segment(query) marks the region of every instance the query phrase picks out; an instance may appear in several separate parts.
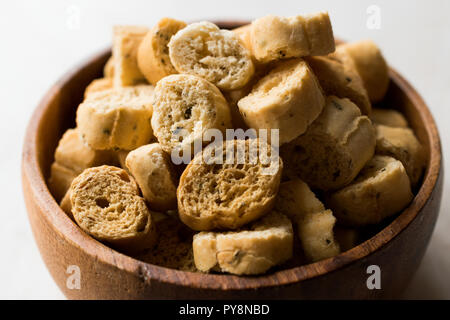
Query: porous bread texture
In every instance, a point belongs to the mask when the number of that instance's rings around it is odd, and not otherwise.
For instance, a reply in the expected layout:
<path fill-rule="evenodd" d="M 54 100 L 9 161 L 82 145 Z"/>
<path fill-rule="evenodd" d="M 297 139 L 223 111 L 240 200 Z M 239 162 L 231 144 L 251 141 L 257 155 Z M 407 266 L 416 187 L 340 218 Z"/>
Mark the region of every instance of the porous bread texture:
<path fill-rule="evenodd" d="M 279 129 L 279 141 L 280 145 L 291 141 L 304 133 L 309 125 L 318 117 L 322 110 L 325 103 L 325 98 L 317 80 L 305 61 L 301 59 L 294 59 L 281 62 L 278 66 L 257 82 L 249 94 L 238 102 L 238 106 L 244 120 L 249 127 L 257 129 Z"/>
<path fill-rule="evenodd" d="M 316 56 L 325 55 L 335 51 L 335 43 L 331 23 L 327 12 L 321 12 L 313 14 L 293 16 L 288 18 L 270 15 L 258 19 L 252 22 L 250 35 L 252 52 L 257 60 L 261 62 L 267 62 L 280 59 L 304 57 L 305 56 Z"/>
<path fill-rule="evenodd" d="M 233 90 L 244 86 L 250 79 L 254 72 L 254 66 L 249 52 L 237 35 L 231 31 L 219 29 L 216 25 L 210 22 L 204 21 L 189 25 L 175 34 L 171 39 L 169 43 L 169 53 L 172 64 L 179 73 L 184 73 L 196 75 L 205 79 L 211 82 L 221 89 L 226 90 Z"/>
<path fill-rule="evenodd" d="M 309 56 L 316 56 L 325 55 L 331 53 L 335 51 L 335 42 L 330 18 L 328 12 L 319 12 L 303 15 L 304 21 L 304 25 L 307 38 L 309 43 L 310 51 Z"/>
<path fill-rule="evenodd" d="M 342 98 L 348 98 L 360 108 L 362 114 L 370 116 L 372 107 L 366 90 L 362 80 L 357 71 L 352 58 L 344 52 L 340 52 L 338 53 L 334 53 L 321 57 L 309 57 L 305 58 L 311 68 L 316 76 L 322 88 L 327 95 L 333 95 Z"/>
<path fill-rule="evenodd" d="M 182 29 L 187 26 L 185 22 L 165 17 L 158 21 L 158 22 L 146 35 L 140 44 L 137 57 L 138 65 L 148 82 L 154 85 L 161 79 L 166 76 L 177 73 L 177 71 L 172 64 L 169 55 L 169 51 L 168 44 L 172 36 Z"/>
<path fill-rule="evenodd" d="M 129 170 L 141 189 L 144 198 L 146 199 L 150 209 L 160 211 L 166 211 L 172 209 L 176 209 L 177 205 L 176 192 L 178 181 L 175 170 L 171 161 L 170 155 L 163 151 L 159 143 L 150 144 L 142 146 L 130 152 L 126 158 L 126 166 Z"/>
<path fill-rule="evenodd" d="M 68 129 L 63 135 L 59 142 L 54 154 L 55 160 L 51 167 L 50 177 L 48 182 L 49 188 L 51 192 L 57 201 L 61 200 L 69 188 L 73 179 L 85 169 L 87 168 L 104 164 L 112 164 L 114 161 L 112 153 L 108 151 L 104 151 L 94 150 L 85 144 L 84 144 L 79 135 L 79 129 Z"/>
<path fill-rule="evenodd" d="M 391 127 L 399 127 L 404 128 L 408 127 L 408 123 L 406 119 L 399 111 L 391 109 L 374 108 L 370 117 L 373 123 L 376 124 L 383 125 Z"/>
<path fill-rule="evenodd" d="M 329 96 L 323 111 L 304 134 L 281 148 L 281 156 L 286 164 L 286 176 L 298 176 L 311 187 L 323 190 L 336 190 L 350 183 L 356 176 L 362 168 L 373 156 L 375 149 L 375 131 L 370 120 L 367 116 L 362 116 L 358 107 L 348 99 L 340 99 L 334 96 Z"/>
<path fill-rule="evenodd" d="M 280 181 L 282 169 L 282 161 L 265 141 L 257 139 L 247 140 L 228 140 L 220 144 L 211 144 L 197 154 L 182 174 L 177 191 L 178 207 L 180 219 L 193 230 L 204 231 L 215 229 L 236 229 L 270 212 L 274 204 Z M 257 150 L 257 154 L 253 151 Z"/>
<path fill-rule="evenodd" d="M 156 239 L 156 232 L 152 218 L 143 198 L 139 197 L 139 190 L 134 180 L 122 169 L 110 166 L 102 166 L 87 169 L 80 174 L 72 183 L 70 190 L 70 197 L 73 215 L 78 225 L 86 232 L 98 240 L 106 243 L 123 252 L 132 253 L 152 247 Z"/>
<path fill-rule="evenodd" d="M 108 78 L 104 78 L 94 79 L 86 88 L 84 94 L 84 98 L 86 99 L 90 94 L 113 88 L 113 80 L 112 78 Z"/>
<path fill-rule="evenodd" d="M 146 79 L 138 67 L 137 56 L 139 46 L 142 40 L 148 31 L 148 27 L 138 26 L 114 26 L 113 31 L 113 42 L 112 53 L 114 69 L 113 78 L 114 86 L 133 86 L 139 84 L 146 83 Z"/>
<path fill-rule="evenodd" d="M 194 232 L 187 227 L 176 218 L 167 216 L 154 223 L 159 235 L 158 240 L 154 247 L 139 254 L 136 258 L 147 263 L 153 264 L 164 267 L 174 269 L 193 272 L 197 271 L 194 261 L 192 245 Z"/>
<path fill-rule="evenodd" d="M 76 129 L 68 129 L 63 135 L 59 142 L 54 155 L 56 162 L 80 174 L 85 169 L 91 167 L 113 162 L 113 154 L 109 151 L 95 150 L 84 144 L 80 136 L 79 129 L 75 128 Z"/>
<path fill-rule="evenodd" d="M 151 103 L 153 94 L 153 86 L 149 85 L 139 85 L 141 86 L 116 88 L 102 91 L 89 95 L 78 107 L 76 120 L 78 129 L 83 139 L 91 148 L 99 150 L 112 149 L 118 149 L 131 150 L 136 148 L 149 142 L 153 136 L 150 120 L 152 116 L 152 107 Z"/>
<path fill-rule="evenodd" d="M 114 60 L 112 56 L 107 60 L 107 61 L 104 66 L 103 70 L 103 74 L 104 78 L 113 78 L 114 76 Z"/>
<path fill-rule="evenodd" d="M 271 212 L 259 220 L 241 230 L 233 232 L 201 232 L 194 235 L 193 246 L 194 258 L 195 264 L 198 270 L 205 272 L 212 270 L 240 275 L 252 275 L 261 274 L 267 271 L 274 266 L 281 264 L 291 258 L 293 254 L 293 232 L 290 220 L 282 214 L 275 212 Z"/>
<path fill-rule="evenodd" d="M 381 125 L 375 125 L 376 133 L 376 154 L 390 156 L 402 162 L 409 177 L 413 187 L 417 186 L 424 170 L 426 162 L 426 157 L 424 149 L 412 130 L 409 128 L 392 127 Z"/>
<path fill-rule="evenodd" d="M 170 154 L 173 150 L 178 151 L 192 151 L 196 142 L 201 146 L 204 144 L 203 137 L 206 131 L 210 129 L 217 129 L 224 133 L 226 128 L 232 128 L 229 106 L 219 89 L 205 79 L 193 75 L 181 74 L 174 74 L 166 77 L 160 80 L 155 89 L 153 104 L 153 113 L 151 124 L 155 135 L 164 151 Z"/>
<path fill-rule="evenodd" d="M 301 244 L 306 257 L 310 263 L 332 257 L 340 253 L 340 248 L 338 243 L 335 239 L 333 230 L 336 220 L 331 210 L 326 210 L 324 206 L 311 190 L 306 183 L 299 179 L 293 179 L 293 180 L 281 183 L 275 206 L 276 210 L 288 216 L 297 228 Z"/>
<path fill-rule="evenodd" d="M 343 51 L 351 56 L 355 64 L 357 70 L 363 81 L 365 87 L 368 93 L 369 98 L 372 103 L 380 102 L 385 96 L 389 86 L 390 81 L 389 78 L 389 69 L 380 49 L 378 47 L 372 40 L 361 41 L 339 45 L 336 51 L 339 52 Z"/>
<path fill-rule="evenodd" d="M 380 223 L 384 219 L 394 214 L 399 212 L 409 204 L 413 197 L 408 176 L 401 162 L 391 157 L 375 155 L 363 169 L 355 180 L 349 185 L 331 194 L 327 198 L 327 204 L 333 211 L 341 223 L 345 225 L 357 227 Z"/>

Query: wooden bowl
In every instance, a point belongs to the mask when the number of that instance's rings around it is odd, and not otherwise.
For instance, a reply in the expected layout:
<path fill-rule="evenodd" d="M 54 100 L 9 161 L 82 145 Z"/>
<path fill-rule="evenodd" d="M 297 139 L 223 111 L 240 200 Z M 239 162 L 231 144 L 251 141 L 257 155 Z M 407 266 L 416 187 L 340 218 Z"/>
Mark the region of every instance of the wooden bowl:
<path fill-rule="evenodd" d="M 247 298 L 284 299 L 338 299 L 395 298 L 401 293 L 419 265 L 431 236 L 438 215 L 442 192 L 443 173 L 440 142 L 435 122 L 424 101 L 405 79 L 394 70 L 390 70 L 391 84 L 386 100 L 387 104 L 403 112 L 426 149 L 429 156 L 427 169 L 420 189 L 411 204 L 394 220 L 377 234 L 358 246 L 335 257 L 315 263 L 254 277 L 193 273 L 174 270 L 145 263 L 120 253 L 100 243 L 86 234 L 70 220 L 60 208 L 48 190 L 46 183 L 55 148 L 63 132 L 74 125 L 76 108 L 82 99 L 84 89 L 91 80 L 101 76 L 103 66 L 110 54 L 109 49 L 89 59 L 69 72 L 50 89 L 34 112 L 28 127 L 23 149 L 22 178 L 26 205 L 32 229 L 43 259 L 55 281 L 66 296 L 72 299 L 161 299 L 172 298 L 195 299 Z M 366 283 L 369 275 L 366 270 L 372 264 L 381 268 L 381 289 L 368 290 Z M 68 267 L 72 265 L 79 266 L 81 275 L 80 290 L 66 285 L 71 273 Z M 224 22 L 220 26 L 231 28 L 244 24 Z"/>

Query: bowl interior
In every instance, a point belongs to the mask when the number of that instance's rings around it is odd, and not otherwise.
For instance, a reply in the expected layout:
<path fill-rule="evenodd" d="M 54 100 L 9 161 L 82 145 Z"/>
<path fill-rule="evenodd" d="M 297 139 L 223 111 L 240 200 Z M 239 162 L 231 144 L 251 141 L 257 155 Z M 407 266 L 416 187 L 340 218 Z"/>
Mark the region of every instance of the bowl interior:
<path fill-rule="evenodd" d="M 56 204 L 46 187 L 46 182 L 49 176 L 50 167 L 54 159 L 54 152 L 59 140 L 66 129 L 75 126 L 75 120 L 76 108 L 82 100 L 85 87 L 94 79 L 102 76 L 103 67 L 110 55 L 110 50 L 105 51 L 89 59 L 68 73 L 60 80 L 52 88 L 41 103 L 34 115 L 27 134 L 29 140 L 26 141 L 24 152 L 27 152 L 27 145 L 31 145 L 36 157 L 36 168 L 32 168 L 39 172 L 46 199 Z M 191 278 L 192 282 L 197 278 L 207 279 L 206 284 L 214 285 L 215 278 L 229 278 L 235 288 L 286 283 L 314 277 L 339 268 L 375 251 L 394 237 L 411 222 L 423 206 L 429 195 L 422 185 L 418 193 L 423 193 L 419 200 L 417 196 L 409 208 L 395 218 L 378 227 L 375 233 L 372 229 L 371 237 L 360 245 L 335 257 L 312 264 L 273 272 L 266 275 L 255 277 L 238 277 L 227 275 L 212 275 L 199 274 Z M 387 107 L 397 109 L 405 115 L 429 155 L 428 166 L 424 178 L 432 187 L 437 182 L 432 180 L 429 165 L 433 157 L 441 157 L 432 152 L 432 145 L 439 145 L 439 140 L 434 122 L 425 104 L 416 92 L 398 73 L 391 69 L 390 74 L 392 81 L 386 99 L 381 105 Z M 70 224 L 74 223 L 58 208 L 51 219 L 58 219 L 59 223 Z M 150 265 L 117 253 L 121 257 L 137 264 L 144 264 L 146 268 L 153 268 L 157 270 L 166 269 L 164 272 L 169 272 L 166 268 Z M 221 27 L 234 28 L 245 23 L 218 22 Z M 101 250 L 106 247 L 92 238 L 91 240 Z M 73 226 L 70 231 L 82 233 L 80 229 Z M 174 270 L 169 270 L 180 275 L 186 272 Z"/>

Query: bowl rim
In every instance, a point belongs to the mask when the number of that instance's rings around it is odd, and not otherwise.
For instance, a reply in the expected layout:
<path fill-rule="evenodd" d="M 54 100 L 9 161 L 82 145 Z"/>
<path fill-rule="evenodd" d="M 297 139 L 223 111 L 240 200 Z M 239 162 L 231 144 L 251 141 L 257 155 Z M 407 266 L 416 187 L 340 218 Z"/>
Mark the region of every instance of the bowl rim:
<path fill-rule="evenodd" d="M 244 290 L 266 287 L 283 286 L 319 277 L 362 259 L 379 250 L 398 235 L 413 221 L 429 199 L 433 190 L 436 185 L 441 168 L 441 147 L 439 135 L 436 124 L 427 105 L 417 91 L 394 69 L 390 68 L 389 75 L 391 79 L 412 102 L 424 123 L 430 147 L 429 163 L 420 188 L 410 205 L 387 226 L 372 237 L 359 245 L 334 257 L 309 264 L 256 276 L 239 276 L 224 274 L 207 274 L 176 270 L 146 263 L 116 251 L 99 242 L 85 233 L 64 213 L 49 191 L 38 161 L 37 139 L 42 119 L 47 111 L 48 105 L 57 95 L 59 90 L 65 86 L 81 70 L 88 67 L 92 62 L 106 57 L 110 52 L 109 48 L 88 58 L 64 74 L 46 93 L 34 111 L 28 125 L 24 141 L 22 159 L 22 175 L 26 177 L 31 191 L 43 217 L 53 229 L 57 233 L 72 245 L 82 250 L 102 263 L 150 281 L 157 281 L 163 283 L 181 286 L 187 286 L 203 289 Z M 225 21 L 218 24 L 229 26 L 244 25 L 241 21 L 235 23 Z"/>

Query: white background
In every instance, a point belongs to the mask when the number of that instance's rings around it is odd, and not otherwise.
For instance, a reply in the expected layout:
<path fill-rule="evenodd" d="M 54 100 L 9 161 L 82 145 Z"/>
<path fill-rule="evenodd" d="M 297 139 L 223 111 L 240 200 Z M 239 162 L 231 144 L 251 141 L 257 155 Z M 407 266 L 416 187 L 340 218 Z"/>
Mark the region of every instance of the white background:
<path fill-rule="evenodd" d="M 417 88 L 431 108 L 439 126 L 446 162 L 446 169 L 450 169 L 450 127 L 447 122 L 450 118 L 450 18 L 450 0 L 389 1 L 365 0 L 324 1 L 298 0 L 291 1 L 271 0 L 173 1 L 169 0 L 155 1 L 66 1 L 56 0 L 52 1 L 2 1 L 0 7 L 0 151 L 0 199 L 2 206 L 0 229 L 0 298 L 13 299 L 55 299 L 64 298 L 49 275 L 40 257 L 27 220 L 21 189 L 20 168 L 22 143 L 26 125 L 37 103 L 54 81 L 70 68 L 86 57 L 110 45 L 111 27 L 115 24 L 142 24 L 152 26 L 160 17 L 167 16 L 188 20 L 223 18 L 253 18 L 268 14 L 291 15 L 324 10 L 329 10 L 336 36 L 349 40 L 372 38 L 380 45 L 389 63 L 397 69 Z M 450 298 L 450 198 L 444 196 L 440 216 L 434 236 L 421 266 L 405 295 L 406 298 Z M 368 16 L 366 10 L 371 5 L 377 5 L 381 10 L 381 30 L 371 30 L 366 27 Z M 450 181 L 447 177 L 444 192 L 448 192 Z M 78 12 L 79 26 L 76 25 Z"/>

